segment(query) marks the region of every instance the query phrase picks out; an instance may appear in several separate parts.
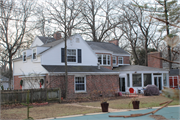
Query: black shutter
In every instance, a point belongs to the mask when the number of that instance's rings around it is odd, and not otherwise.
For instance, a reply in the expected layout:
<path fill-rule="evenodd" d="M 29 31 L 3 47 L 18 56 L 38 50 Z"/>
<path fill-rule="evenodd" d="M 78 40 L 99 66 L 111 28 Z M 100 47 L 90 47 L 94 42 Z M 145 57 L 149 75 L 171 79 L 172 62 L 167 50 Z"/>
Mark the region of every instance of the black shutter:
<path fill-rule="evenodd" d="M 81 53 L 81 49 L 78 49 L 78 63 L 81 63 L 82 62 L 81 58 L 82 60 Z"/>
<path fill-rule="evenodd" d="M 63 48 L 61 48 L 61 62 L 65 62 L 65 49 Z"/>

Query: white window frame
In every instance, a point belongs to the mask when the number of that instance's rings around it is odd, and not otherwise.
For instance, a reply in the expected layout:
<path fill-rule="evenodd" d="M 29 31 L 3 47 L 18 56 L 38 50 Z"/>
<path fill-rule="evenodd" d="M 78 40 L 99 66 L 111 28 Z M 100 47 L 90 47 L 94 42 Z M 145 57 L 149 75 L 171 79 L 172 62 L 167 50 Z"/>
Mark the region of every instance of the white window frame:
<path fill-rule="evenodd" d="M 123 63 L 123 57 L 118 57 L 118 64 L 122 65 Z M 122 63 L 119 63 L 119 60 L 122 60 Z"/>
<path fill-rule="evenodd" d="M 86 77 L 84 76 L 75 76 L 74 79 L 74 89 L 75 93 L 79 93 L 86 92 Z M 79 78 L 77 77 L 84 78 L 84 84 L 84 90 L 76 90 L 76 86 L 78 83 L 77 83 L 76 82 L 76 78 Z M 83 84 L 83 83 L 80 83 L 78 84 L 82 84 Z"/>
<path fill-rule="evenodd" d="M 37 59 L 37 49 L 35 48 L 36 49 L 32 49 L 32 59 L 35 60 Z M 35 59 L 34 56 L 34 52 L 35 54 Z"/>
<path fill-rule="evenodd" d="M 107 54 L 97 54 L 97 58 L 99 61 L 98 57 L 100 56 L 101 57 L 101 61 L 100 65 L 105 66 L 111 66 L 111 55 Z M 105 55 L 106 64 L 103 63 L 104 59 L 103 56 Z M 109 64 L 108 65 L 108 60 L 109 60 Z M 109 55 L 109 59 L 108 58 Z"/>
<path fill-rule="evenodd" d="M 26 52 L 23 52 L 23 59 L 22 57 L 24 63 L 25 62 L 27 61 L 27 57 Z"/>
<path fill-rule="evenodd" d="M 67 61 L 68 63 L 76 63 L 77 61 L 77 49 L 67 49 Z M 68 55 L 68 50 L 75 50 L 76 55 Z M 68 61 L 68 56 L 75 56 L 75 60 L 76 59 L 74 62 L 72 61 Z"/>
<path fill-rule="evenodd" d="M 117 63 L 117 57 L 115 56 L 113 56 L 113 65 L 116 65 Z M 115 64 L 114 62 L 115 59 Z"/>

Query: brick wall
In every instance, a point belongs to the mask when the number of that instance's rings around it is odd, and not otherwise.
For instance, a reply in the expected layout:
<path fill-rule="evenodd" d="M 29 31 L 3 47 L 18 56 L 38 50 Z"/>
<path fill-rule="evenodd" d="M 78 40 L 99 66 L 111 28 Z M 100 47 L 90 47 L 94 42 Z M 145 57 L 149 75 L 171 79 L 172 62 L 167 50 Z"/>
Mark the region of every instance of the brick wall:
<path fill-rule="evenodd" d="M 162 60 L 155 58 L 155 57 L 160 57 L 163 55 L 159 52 L 152 52 L 148 53 L 148 67 L 162 68 Z M 156 56 L 154 57 L 152 56 Z"/>
<path fill-rule="evenodd" d="M 123 60 L 124 64 L 130 64 L 129 57 L 130 56 L 123 56 Z"/>
<path fill-rule="evenodd" d="M 119 46 L 119 41 L 117 40 L 112 40 L 108 42 L 111 43 L 112 43 L 116 45 L 117 46 Z"/>
<path fill-rule="evenodd" d="M 16 90 L 21 89 L 20 85 L 20 81 L 23 79 L 18 77 L 20 76 L 14 76 L 14 90 Z"/>
<path fill-rule="evenodd" d="M 100 93 L 101 94 L 104 96 L 114 96 L 115 94 L 115 92 L 117 92 L 119 88 L 119 75 L 86 75 L 86 92 L 84 93 L 75 93 L 74 86 L 74 75 L 69 75 L 68 78 L 68 94 L 67 98 L 74 98 L 91 97 L 99 97 Z M 65 93 L 65 87 L 64 76 L 49 76 L 50 82 L 51 83 L 49 87 L 51 88 L 60 87 L 61 87 L 63 97 Z"/>

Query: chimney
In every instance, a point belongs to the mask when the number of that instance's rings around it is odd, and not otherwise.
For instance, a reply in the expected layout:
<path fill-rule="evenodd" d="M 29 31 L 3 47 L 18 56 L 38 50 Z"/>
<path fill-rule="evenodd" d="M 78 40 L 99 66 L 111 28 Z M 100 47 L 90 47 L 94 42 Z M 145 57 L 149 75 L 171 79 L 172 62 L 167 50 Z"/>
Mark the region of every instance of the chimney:
<path fill-rule="evenodd" d="M 97 66 L 98 64 L 98 69 L 100 69 L 100 63 L 98 61 Z"/>
<path fill-rule="evenodd" d="M 159 52 L 151 52 L 149 53 L 148 54 L 148 67 L 162 68 L 162 60 L 157 58 L 163 57 L 161 56 L 163 55 Z"/>
<path fill-rule="evenodd" d="M 53 36 L 56 40 L 60 40 L 61 38 L 61 34 L 58 30 L 57 32 L 55 32 Z"/>
<path fill-rule="evenodd" d="M 112 43 L 116 45 L 117 46 L 119 46 L 119 40 L 115 39 L 111 39 L 113 40 L 109 41 L 109 43 Z"/>

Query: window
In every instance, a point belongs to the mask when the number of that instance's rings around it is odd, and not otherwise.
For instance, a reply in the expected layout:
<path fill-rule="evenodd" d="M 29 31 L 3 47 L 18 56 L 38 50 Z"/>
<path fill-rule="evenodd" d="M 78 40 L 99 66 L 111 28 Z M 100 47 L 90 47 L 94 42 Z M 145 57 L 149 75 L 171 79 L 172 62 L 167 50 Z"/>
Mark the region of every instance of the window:
<path fill-rule="evenodd" d="M 142 86 L 141 82 L 142 84 L 141 79 L 141 74 L 134 74 L 132 75 L 133 79 L 133 87 L 141 87 Z"/>
<path fill-rule="evenodd" d="M 123 57 L 118 57 L 118 64 L 123 64 Z"/>
<path fill-rule="evenodd" d="M 26 52 L 23 52 L 23 61 L 26 61 Z"/>
<path fill-rule="evenodd" d="M 113 56 L 113 64 L 116 65 L 116 58 L 117 57 Z"/>
<path fill-rule="evenodd" d="M 127 87 L 130 87 L 130 83 L 129 74 L 127 74 Z"/>
<path fill-rule="evenodd" d="M 76 62 L 76 49 L 67 49 L 67 62 Z"/>
<path fill-rule="evenodd" d="M 36 59 L 36 49 L 33 49 L 33 59 Z"/>
<path fill-rule="evenodd" d="M 98 59 L 98 63 L 102 64 L 101 55 L 102 54 L 97 54 Z"/>
<path fill-rule="evenodd" d="M 147 86 L 148 84 L 152 84 L 151 79 L 151 74 L 144 74 L 144 86 Z"/>
<path fill-rule="evenodd" d="M 78 92 L 85 92 L 86 90 L 86 82 L 85 77 L 75 77 L 75 91 Z"/>
<path fill-rule="evenodd" d="M 111 59 L 110 55 L 102 54 L 97 54 L 98 61 L 100 64 L 101 65 L 110 65 L 111 63 Z"/>

